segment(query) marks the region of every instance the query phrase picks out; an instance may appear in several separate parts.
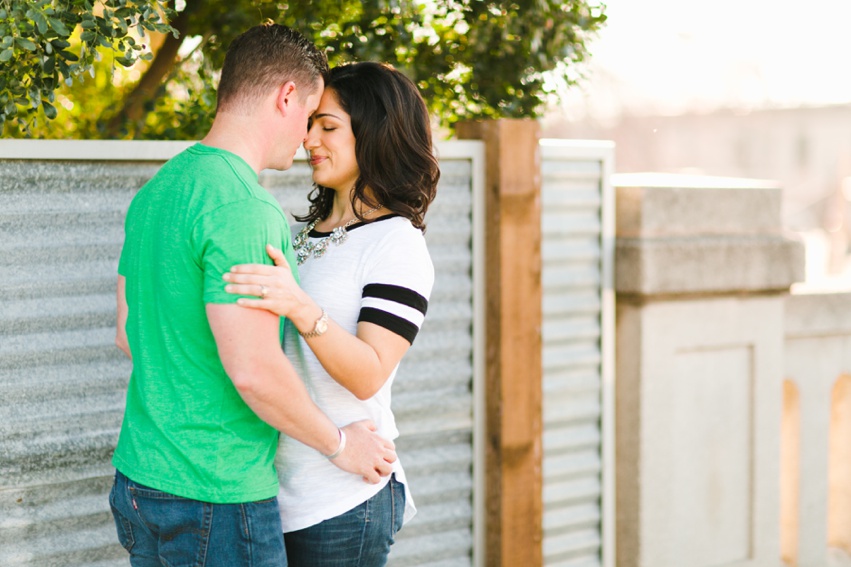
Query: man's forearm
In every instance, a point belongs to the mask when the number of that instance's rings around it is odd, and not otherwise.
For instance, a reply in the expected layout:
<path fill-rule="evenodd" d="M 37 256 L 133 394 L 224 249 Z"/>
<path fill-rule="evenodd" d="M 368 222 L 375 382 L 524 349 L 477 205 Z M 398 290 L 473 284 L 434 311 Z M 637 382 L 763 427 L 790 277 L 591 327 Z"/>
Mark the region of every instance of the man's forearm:
<path fill-rule="evenodd" d="M 306 388 L 287 359 L 279 352 L 263 358 L 255 368 L 241 371 L 231 377 L 241 397 L 254 412 L 267 423 L 287 435 L 315 449 L 325 455 L 331 454 L 337 449 L 339 442 L 339 434 L 336 426 L 316 405 L 310 397 Z"/>
<path fill-rule="evenodd" d="M 225 370 L 243 399 L 260 418 L 283 433 L 325 454 L 330 454 L 335 451 L 339 442 L 339 435 L 335 425 L 316 405 L 310 397 L 304 384 L 283 352 L 278 340 L 280 320 L 276 315 L 265 311 L 248 310 L 232 304 L 207 304 L 208 320 L 217 344 L 219 355 Z"/>

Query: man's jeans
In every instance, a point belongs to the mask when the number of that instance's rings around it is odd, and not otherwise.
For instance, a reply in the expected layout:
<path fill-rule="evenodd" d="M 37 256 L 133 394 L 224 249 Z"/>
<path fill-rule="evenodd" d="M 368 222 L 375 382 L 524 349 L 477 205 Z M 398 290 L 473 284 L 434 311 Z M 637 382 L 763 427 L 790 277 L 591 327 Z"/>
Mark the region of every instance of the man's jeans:
<path fill-rule="evenodd" d="M 212 504 L 183 498 L 135 483 L 117 471 L 109 499 L 120 542 L 130 554 L 130 562 L 133 567 L 160 567 L 165 564 L 174 567 L 286 567 L 287 563 L 284 547 L 277 498 L 262 501 L 239 504 Z"/>
<path fill-rule="evenodd" d="M 395 535 L 402 526 L 405 503 L 404 486 L 392 476 L 390 481 L 379 493 L 364 503 L 341 515 L 301 530 L 284 534 L 290 567 L 381 567 L 385 565 Z"/>

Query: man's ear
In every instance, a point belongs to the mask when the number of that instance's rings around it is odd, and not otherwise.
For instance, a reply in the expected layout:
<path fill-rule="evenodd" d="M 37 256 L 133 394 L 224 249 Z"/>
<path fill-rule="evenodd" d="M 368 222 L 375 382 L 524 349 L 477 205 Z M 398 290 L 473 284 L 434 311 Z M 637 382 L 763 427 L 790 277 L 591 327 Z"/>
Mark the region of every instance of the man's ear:
<path fill-rule="evenodd" d="M 295 103 L 295 100 L 298 95 L 297 88 L 293 81 L 288 81 L 279 88 L 276 98 L 276 106 L 283 116 L 287 116 L 291 105 Z"/>

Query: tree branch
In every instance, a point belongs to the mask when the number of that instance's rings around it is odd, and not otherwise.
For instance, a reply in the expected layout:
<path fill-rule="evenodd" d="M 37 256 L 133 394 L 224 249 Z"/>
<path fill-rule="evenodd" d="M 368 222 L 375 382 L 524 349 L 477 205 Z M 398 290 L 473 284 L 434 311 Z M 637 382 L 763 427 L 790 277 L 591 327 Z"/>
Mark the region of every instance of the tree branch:
<path fill-rule="evenodd" d="M 146 104 L 154 99 L 159 88 L 165 77 L 169 76 L 176 63 L 178 52 L 186 36 L 186 32 L 191 15 L 201 2 L 187 2 L 186 7 L 170 25 L 179 32 L 177 39 L 170 33 L 166 35 L 163 43 L 157 52 L 152 62 L 133 89 L 125 98 L 122 108 L 109 119 L 104 130 L 104 138 L 118 138 L 122 128 L 127 122 L 134 122 L 138 123 L 144 120 Z"/>

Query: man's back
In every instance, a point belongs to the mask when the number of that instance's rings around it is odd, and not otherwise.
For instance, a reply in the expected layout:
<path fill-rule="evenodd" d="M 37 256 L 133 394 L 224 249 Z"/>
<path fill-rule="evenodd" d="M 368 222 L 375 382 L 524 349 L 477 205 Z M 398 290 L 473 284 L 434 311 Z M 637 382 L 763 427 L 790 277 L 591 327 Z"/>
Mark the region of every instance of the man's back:
<path fill-rule="evenodd" d="M 126 296 L 129 309 L 126 330 L 135 368 L 128 389 L 126 414 L 114 460 L 117 469 L 140 483 L 184 497 L 218 503 L 244 502 L 269 498 L 277 494 L 277 480 L 272 465 L 278 432 L 259 418 L 242 400 L 222 365 L 206 313 L 207 303 L 233 303 L 236 298 L 224 292 L 221 276 L 236 262 L 269 262 L 263 247 L 268 242 L 291 252 L 289 228 L 280 207 L 268 193 L 257 185 L 257 174 L 235 154 L 198 144 L 175 157 L 139 192 L 128 211 L 125 243 L 118 272 L 126 278 Z"/>

